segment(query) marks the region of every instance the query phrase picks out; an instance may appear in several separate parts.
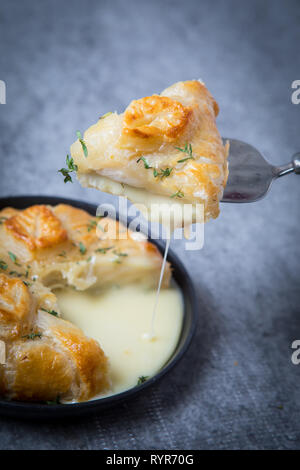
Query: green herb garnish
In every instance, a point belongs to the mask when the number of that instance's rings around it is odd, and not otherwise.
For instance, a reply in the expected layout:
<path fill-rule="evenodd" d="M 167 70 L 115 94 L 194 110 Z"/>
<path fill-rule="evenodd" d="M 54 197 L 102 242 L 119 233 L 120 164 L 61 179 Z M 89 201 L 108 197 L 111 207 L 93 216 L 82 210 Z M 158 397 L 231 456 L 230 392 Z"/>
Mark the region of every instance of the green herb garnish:
<path fill-rule="evenodd" d="M 6 219 L 7 221 L 7 217 L 1 216 L 0 219 L 0 226 Z"/>
<path fill-rule="evenodd" d="M 23 281 L 23 284 L 28 287 L 30 287 L 32 284 L 26 281 Z"/>
<path fill-rule="evenodd" d="M 15 264 L 17 259 L 16 255 L 11 252 L 8 252 L 10 258 Z"/>
<path fill-rule="evenodd" d="M 64 183 L 70 182 L 74 182 L 72 180 L 72 178 L 70 175 L 71 172 L 77 172 L 78 168 L 78 167 L 74 162 L 73 158 L 68 156 L 67 154 L 66 160 L 67 168 L 63 168 L 57 171 L 60 172 L 65 177 L 64 179 Z"/>
<path fill-rule="evenodd" d="M 112 245 L 111 247 L 101 248 L 96 249 L 95 252 L 103 254 L 106 254 L 108 250 L 112 249 L 113 247 Z"/>
<path fill-rule="evenodd" d="M 22 336 L 22 338 L 26 338 L 32 340 L 33 340 L 37 337 L 40 338 L 42 337 L 42 333 L 33 333 L 26 335 Z"/>
<path fill-rule="evenodd" d="M 145 169 L 151 169 L 153 168 L 153 173 L 154 177 L 161 177 L 161 178 L 165 177 L 170 176 L 171 172 L 172 172 L 173 168 L 159 169 L 154 168 L 151 166 L 149 164 L 145 157 L 140 157 L 137 161 L 138 164 L 141 161 L 143 161 Z"/>
<path fill-rule="evenodd" d="M 145 169 L 150 169 L 152 168 L 147 161 L 145 157 L 141 156 L 143 157 L 140 157 L 137 161 L 138 164 L 141 161 L 143 161 Z"/>
<path fill-rule="evenodd" d="M 85 254 L 86 252 L 86 248 L 82 242 L 79 242 L 79 246 L 80 252 L 81 254 Z"/>
<path fill-rule="evenodd" d="M 127 257 L 128 255 L 129 254 L 125 253 L 118 252 L 114 250 L 113 253 L 118 257 L 112 262 L 119 264 L 121 264 L 121 261 L 123 257 Z"/>
<path fill-rule="evenodd" d="M 58 317 L 58 313 L 57 312 L 53 310 L 49 310 L 44 308 L 41 308 L 39 309 L 50 314 L 56 317 Z"/>
<path fill-rule="evenodd" d="M 104 119 L 108 116 L 114 113 L 110 112 L 108 112 L 103 115 L 99 117 L 101 118 L 98 119 Z"/>
<path fill-rule="evenodd" d="M 182 198 L 184 197 L 184 193 L 179 190 L 178 191 L 169 197 L 174 198 Z"/>
<path fill-rule="evenodd" d="M 127 253 L 123 253 L 115 251 L 112 252 L 118 256 L 125 257 L 129 255 Z"/>
<path fill-rule="evenodd" d="M 8 250 L 8 254 L 10 258 L 14 263 L 15 264 L 18 266 L 22 266 L 17 262 L 17 258 L 15 254 L 9 251 Z"/>
<path fill-rule="evenodd" d="M 148 380 L 149 376 L 140 376 L 138 379 L 137 384 L 138 386 L 144 383 Z"/>
<path fill-rule="evenodd" d="M 66 257 L 66 252 L 64 249 L 62 252 L 57 255 L 61 257 Z"/>
<path fill-rule="evenodd" d="M 175 148 L 180 151 L 187 154 L 189 156 L 183 159 L 179 160 L 178 159 L 178 163 L 181 163 L 186 161 L 190 159 L 194 159 L 194 157 L 192 151 L 192 145 L 187 143 L 186 142 L 184 148 L 176 147 Z"/>
<path fill-rule="evenodd" d="M 22 277 L 22 273 L 19 273 L 13 270 L 14 271 L 11 271 L 10 270 L 9 275 L 20 277 Z"/>
<path fill-rule="evenodd" d="M 7 263 L 6 263 L 2 260 L 0 260 L 0 269 L 5 270 L 6 270 L 8 266 Z"/>
<path fill-rule="evenodd" d="M 55 400 L 51 401 L 46 401 L 46 404 L 49 405 L 58 405 L 62 403 L 60 403 L 60 399 L 59 395 L 58 395 Z"/>
<path fill-rule="evenodd" d="M 83 139 L 80 131 L 76 131 L 76 134 L 79 140 L 79 141 L 81 144 L 84 154 L 85 157 L 89 156 L 88 155 L 88 151 L 85 143 Z"/>
<path fill-rule="evenodd" d="M 25 272 L 25 277 L 28 278 L 29 274 L 29 269 L 30 271 L 31 267 L 30 265 L 27 265 L 27 268 Z"/>
<path fill-rule="evenodd" d="M 94 228 L 97 226 L 97 221 L 93 220 L 90 220 L 89 224 L 87 226 L 87 231 L 89 232 Z"/>
<path fill-rule="evenodd" d="M 160 170 L 154 169 L 153 172 L 154 177 L 161 177 L 161 178 L 170 176 L 171 172 L 172 172 L 173 168 L 168 168 L 164 169 L 158 169 Z"/>

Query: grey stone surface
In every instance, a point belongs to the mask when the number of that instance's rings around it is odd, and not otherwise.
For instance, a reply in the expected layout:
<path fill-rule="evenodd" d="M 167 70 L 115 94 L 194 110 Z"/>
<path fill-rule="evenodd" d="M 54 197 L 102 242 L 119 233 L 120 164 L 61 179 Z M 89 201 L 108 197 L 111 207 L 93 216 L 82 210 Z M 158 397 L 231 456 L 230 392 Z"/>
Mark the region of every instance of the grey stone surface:
<path fill-rule="evenodd" d="M 84 190 L 77 184 L 64 185 L 56 170 L 61 167 L 76 129 L 83 130 L 109 110 L 122 110 L 131 99 L 158 92 L 175 81 L 201 77 L 219 102 L 221 111 L 218 123 L 222 135 L 236 137 L 254 144 L 275 164 L 286 163 L 294 152 L 300 150 L 299 128 L 300 106 L 291 104 L 291 82 L 300 78 L 299 30 L 300 10 L 298 1 L 158 1 L 26 1 L 3 0 L 0 5 L 0 79 L 7 83 L 7 105 L 0 105 L 0 195 L 33 194 L 61 195 L 96 202 L 115 199 L 92 190 Z M 299 275 L 300 235 L 299 212 L 300 177 L 293 175 L 277 180 L 265 200 L 251 205 L 223 205 L 219 219 L 206 225 L 204 249 L 198 253 L 184 251 L 182 241 L 171 243 L 191 273 L 199 295 L 199 328 L 190 349 L 178 367 L 158 386 L 133 401 L 85 420 L 47 424 L 40 424 L 0 418 L 0 447 L 6 449 L 140 449 L 144 448 L 227 449 L 300 448 L 300 430 L 299 367 L 291 363 L 291 341 L 300 338 Z"/>

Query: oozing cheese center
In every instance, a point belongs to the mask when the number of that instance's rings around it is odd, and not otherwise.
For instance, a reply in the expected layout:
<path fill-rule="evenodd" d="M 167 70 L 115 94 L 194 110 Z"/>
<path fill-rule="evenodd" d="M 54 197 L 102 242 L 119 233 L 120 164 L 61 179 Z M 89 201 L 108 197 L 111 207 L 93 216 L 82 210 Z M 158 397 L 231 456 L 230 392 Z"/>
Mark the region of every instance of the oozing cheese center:
<path fill-rule="evenodd" d="M 63 313 L 63 318 L 70 321 L 82 329 L 86 335 L 97 340 L 108 357 L 111 365 L 112 389 L 108 395 L 115 394 L 136 386 L 139 378 L 143 376 L 150 377 L 156 374 L 167 361 L 176 347 L 182 327 L 183 311 L 183 303 L 181 293 L 178 288 L 174 286 L 168 289 L 164 289 L 160 292 L 155 319 L 155 335 L 153 339 L 145 334 L 150 332 L 156 292 L 147 290 L 138 286 L 126 286 L 99 293 L 85 292 L 80 292 L 68 289 L 60 289 L 56 291 L 60 308 Z"/>
<path fill-rule="evenodd" d="M 192 223 L 204 221 L 204 209 L 202 204 L 188 204 L 179 199 L 175 199 L 162 195 L 154 194 L 142 188 L 134 187 L 128 184 L 123 184 L 113 180 L 108 177 L 100 175 L 78 174 L 77 177 L 83 187 L 91 187 L 114 195 L 127 197 L 140 211 L 145 217 L 145 218 L 151 222 L 161 223 L 169 235 L 177 228 L 191 225 Z"/>

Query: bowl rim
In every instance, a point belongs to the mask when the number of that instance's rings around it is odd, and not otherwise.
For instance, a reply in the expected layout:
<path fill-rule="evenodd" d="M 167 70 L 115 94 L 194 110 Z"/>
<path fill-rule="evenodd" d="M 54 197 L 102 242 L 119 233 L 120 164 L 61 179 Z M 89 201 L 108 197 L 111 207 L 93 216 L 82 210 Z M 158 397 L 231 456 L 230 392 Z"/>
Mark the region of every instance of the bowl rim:
<path fill-rule="evenodd" d="M 40 417 L 55 417 L 70 416 L 78 414 L 84 414 L 99 407 L 108 407 L 135 396 L 156 383 L 170 371 L 182 358 L 187 351 L 190 345 L 196 329 L 198 317 L 197 312 L 197 294 L 192 280 L 183 264 L 172 249 L 170 248 L 168 254 L 167 259 L 178 273 L 182 281 L 176 281 L 180 289 L 185 291 L 184 299 L 184 315 L 181 332 L 176 346 L 171 356 L 157 373 L 142 384 L 129 389 L 107 397 L 93 399 L 85 402 L 73 403 L 52 404 L 3 400 L 0 399 L 0 412 L 4 411 L 6 415 L 15 415 L 20 417 L 20 413 L 28 416 L 33 414 Z M 68 204 L 87 211 L 91 213 L 96 210 L 97 204 L 76 199 L 59 196 L 38 195 L 23 195 L 0 197 L 0 210 L 5 207 L 9 206 L 23 209 L 35 204 L 47 204 L 52 205 L 61 204 Z M 191 319 L 189 328 L 183 343 L 178 351 L 184 328 L 184 322 L 186 315 L 187 301 L 190 305 L 190 312 Z M 162 239 L 157 240 L 148 237 L 149 241 L 158 247 L 159 251 L 163 254 L 165 243 Z M 118 212 L 116 217 L 119 218 Z"/>

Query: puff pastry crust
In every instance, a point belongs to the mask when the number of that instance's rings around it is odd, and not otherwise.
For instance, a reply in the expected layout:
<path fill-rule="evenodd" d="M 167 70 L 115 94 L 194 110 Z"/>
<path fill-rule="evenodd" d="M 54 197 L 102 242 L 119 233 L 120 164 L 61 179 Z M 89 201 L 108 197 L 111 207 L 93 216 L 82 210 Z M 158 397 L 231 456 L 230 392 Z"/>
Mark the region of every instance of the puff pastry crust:
<path fill-rule="evenodd" d="M 33 289 L 24 283 L 22 279 L 11 278 L 5 274 L 0 274 L 0 339 L 6 343 L 6 363 L 0 366 L 2 370 L 0 388 L 1 394 L 10 399 L 23 400 L 44 400 L 55 401 L 58 397 L 63 400 L 73 400 L 80 401 L 87 400 L 98 394 L 108 390 L 110 385 L 108 360 L 98 343 L 94 340 L 86 337 L 81 330 L 70 323 L 49 313 L 46 308 L 39 304 L 38 285 Z"/>
<path fill-rule="evenodd" d="M 42 205 L 32 206 L 22 211 L 14 211 L 7 216 L 7 209 L 0 212 L 0 217 L 5 220 L 0 226 L 0 244 L 4 253 L 2 259 L 0 247 L 0 258 L 6 263 L 11 262 L 7 252 L 12 253 L 16 258 L 12 265 L 12 270 L 20 274 L 27 272 L 29 279 L 37 279 L 44 285 L 51 288 L 68 285 L 80 290 L 91 288 L 108 287 L 114 284 L 142 283 L 148 287 L 155 287 L 158 282 L 162 258 L 157 248 L 147 241 L 136 241 L 133 233 L 120 223 L 108 218 L 100 219 L 92 216 L 85 211 L 63 204 L 51 207 Z M 165 286 L 169 283 L 171 272 L 168 264 L 165 274 L 164 280 Z M 118 238 L 111 240 L 111 233 L 115 234 Z"/>
<path fill-rule="evenodd" d="M 127 195 L 125 185 L 136 188 L 142 188 L 151 193 L 169 198 L 180 192 L 181 202 L 204 204 L 204 220 L 217 217 L 219 213 L 219 202 L 222 197 L 228 174 L 227 158 L 228 154 L 228 145 L 224 146 L 216 126 L 216 117 L 219 111 L 218 105 L 202 82 L 194 80 L 175 83 L 160 94 L 132 101 L 123 114 L 112 113 L 89 128 L 84 134 L 83 138 L 88 150 L 88 157 L 84 155 L 81 143 L 77 140 L 71 147 L 71 154 L 78 169 L 77 176 L 82 185 L 93 187 L 120 195 Z M 185 144 L 191 145 L 193 158 L 183 160 L 187 156 L 175 147 L 184 148 Z M 168 168 L 173 170 L 167 177 L 161 177 L 161 171 Z M 150 170 L 144 166 L 143 161 L 139 160 L 142 155 L 146 160 Z M 124 184 L 119 186 L 108 184 L 108 180 Z"/>
<path fill-rule="evenodd" d="M 110 388 L 109 362 L 99 344 L 94 340 L 86 337 L 80 329 L 61 318 L 53 288 L 68 285 L 80 290 L 106 287 L 116 284 L 139 282 L 151 287 L 158 283 L 162 258 L 156 247 L 147 241 L 136 241 L 132 233 L 125 227 L 111 219 L 94 217 L 82 210 L 63 204 L 54 207 L 38 205 L 22 210 L 7 208 L 0 212 L 0 340 L 6 343 L 6 363 L 0 366 L 0 395 L 16 400 L 49 401 L 57 399 L 83 401 L 105 392 Z M 122 232 L 122 238 L 111 240 L 106 229 L 107 224 Z M 171 270 L 168 264 L 164 280 L 164 287 L 169 284 Z"/>

